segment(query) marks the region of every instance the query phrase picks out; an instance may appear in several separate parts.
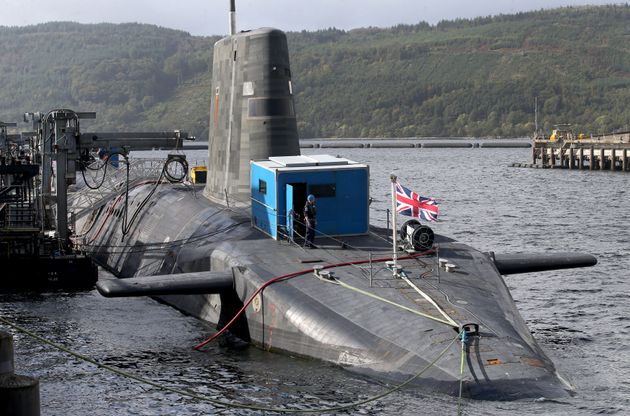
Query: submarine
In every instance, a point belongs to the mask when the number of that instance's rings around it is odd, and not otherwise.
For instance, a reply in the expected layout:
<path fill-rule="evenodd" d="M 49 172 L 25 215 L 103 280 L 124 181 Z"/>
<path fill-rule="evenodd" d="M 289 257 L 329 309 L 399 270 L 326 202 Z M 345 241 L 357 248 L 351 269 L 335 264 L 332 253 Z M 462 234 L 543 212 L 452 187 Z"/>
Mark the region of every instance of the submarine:
<path fill-rule="evenodd" d="M 486 400 L 514 400 L 530 398 L 562 398 L 573 394 L 573 387 L 560 374 L 529 331 L 503 279 L 503 275 L 595 265 L 597 259 L 587 254 L 558 253 L 534 254 L 506 254 L 482 252 L 446 236 L 438 235 L 415 219 L 403 223 L 394 242 L 391 229 L 370 225 L 369 165 L 330 155 L 301 155 L 299 144 L 287 39 L 282 31 L 270 27 L 236 33 L 232 0 L 230 16 L 230 35 L 215 43 L 210 97 L 208 159 L 205 183 L 191 185 L 140 180 L 78 220 L 74 245 L 89 254 L 98 264 L 118 278 L 98 281 L 97 290 L 106 297 L 148 296 L 216 326 L 221 342 L 228 346 L 252 345 L 270 351 L 321 360 L 376 379 L 397 383 L 413 380 L 408 388 L 454 395 Z M 308 193 L 317 196 L 316 248 L 308 249 L 303 244 L 304 227 L 301 215 Z"/>

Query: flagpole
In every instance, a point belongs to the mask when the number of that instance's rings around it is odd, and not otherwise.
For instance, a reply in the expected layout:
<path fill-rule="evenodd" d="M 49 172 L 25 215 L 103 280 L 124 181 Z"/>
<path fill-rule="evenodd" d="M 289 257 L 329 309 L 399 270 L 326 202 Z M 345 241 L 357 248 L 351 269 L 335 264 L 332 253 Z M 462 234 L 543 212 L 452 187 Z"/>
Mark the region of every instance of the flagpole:
<path fill-rule="evenodd" d="M 393 174 L 390 174 L 391 184 L 392 206 L 392 226 L 393 242 L 392 240 L 393 248 L 393 273 L 396 274 L 397 272 L 397 230 L 396 219 L 397 215 L 396 198 L 396 190 L 397 176 Z"/>

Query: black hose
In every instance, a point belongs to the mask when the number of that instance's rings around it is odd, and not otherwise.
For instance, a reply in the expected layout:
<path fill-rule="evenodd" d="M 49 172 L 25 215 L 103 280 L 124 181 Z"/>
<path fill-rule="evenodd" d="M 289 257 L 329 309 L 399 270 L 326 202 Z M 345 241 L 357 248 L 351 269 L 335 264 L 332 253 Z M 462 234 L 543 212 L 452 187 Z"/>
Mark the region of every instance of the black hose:
<path fill-rule="evenodd" d="M 154 186 L 134 211 L 130 219 L 128 218 L 129 198 L 130 170 L 130 166 L 127 154 L 119 152 L 112 152 L 109 157 L 116 155 L 121 155 L 125 159 L 126 167 L 126 176 L 125 199 L 122 226 L 122 240 L 129 233 L 138 216 L 150 199 L 155 193 L 163 178 L 165 178 L 172 183 L 177 183 L 181 182 L 185 179 L 188 172 L 188 164 L 184 155 L 170 155 L 163 167 L 159 177 Z M 98 170 L 103 169 L 103 175 L 99 184 L 95 186 L 89 184 L 86 178 L 84 169 L 82 172 L 84 182 L 88 188 L 95 190 L 100 188 L 103 184 L 106 176 L 108 161 L 106 161 L 104 167 L 91 170 Z M 175 176 L 167 169 L 174 163 L 180 164 L 182 168 L 182 174 L 179 176 Z"/>
<path fill-rule="evenodd" d="M 164 243 L 155 243 L 139 244 L 133 245 L 129 244 L 114 246 L 85 245 L 81 246 L 87 251 L 90 251 L 90 248 L 99 248 L 99 254 L 111 254 L 136 253 L 140 252 L 144 253 L 151 252 L 158 252 L 166 250 L 172 250 L 179 247 L 183 247 L 187 245 L 196 243 L 217 235 L 231 231 L 239 226 L 250 222 L 248 221 L 242 221 L 244 222 L 235 223 L 220 229 L 200 235 L 183 239 L 176 240 Z M 101 249 L 104 247 L 111 247 L 111 249 Z"/>
<path fill-rule="evenodd" d="M 95 169 L 89 168 L 88 165 L 83 162 L 82 163 L 84 168 L 86 168 L 95 171 L 102 169 L 103 169 L 103 174 L 100 183 L 97 185 L 93 186 L 89 184 L 86 178 L 85 171 L 85 169 L 81 169 L 82 176 L 85 184 L 89 189 L 96 190 L 100 188 L 103 184 L 105 180 L 107 168 L 108 163 L 106 162 L 105 161 L 104 168 L 102 167 Z"/>
<path fill-rule="evenodd" d="M 128 220 L 128 213 L 129 171 L 127 171 L 127 187 L 125 195 L 125 208 L 122 227 L 122 234 L 123 239 L 130 231 L 138 216 L 142 210 L 156 191 L 161 182 L 164 177 L 172 183 L 178 183 L 183 181 L 187 175 L 188 165 L 184 155 L 169 155 L 169 156 L 162 169 L 160 176 L 157 180 L 155 185 L 151 191 L 147 195 L 138 206 L 132 215 L 131 220 Z M 179 163 L 182 167 L 183 173 L 180 178 L 173 176 L 168 170 L 168 168 L 171 163 Z"/>
<path fill-rule="evenodd" d="M 97 185 L 93 186 L 89 184 L 86 178 L 84 169 L 81 170 L 83 178 L 85 184 L 89 189 L 96 190 L 100 188 L 104 183 L 110 158 L 113 156 L 118 155 L 122 156 L 124 158 L 127 165 L 127 170 L 129 170 L 129 162 L 128 157 L 126 154 L 119 152 L 114 152 L 110 154 L 108 159 L 104 161 L 103 167 L 95 168 L 90 168 L 89 165 L 84 162 L 81 162 L 83 167 L 91 170 L 96 171 L 103 169 L 103 174 L 100 183 Z"/>

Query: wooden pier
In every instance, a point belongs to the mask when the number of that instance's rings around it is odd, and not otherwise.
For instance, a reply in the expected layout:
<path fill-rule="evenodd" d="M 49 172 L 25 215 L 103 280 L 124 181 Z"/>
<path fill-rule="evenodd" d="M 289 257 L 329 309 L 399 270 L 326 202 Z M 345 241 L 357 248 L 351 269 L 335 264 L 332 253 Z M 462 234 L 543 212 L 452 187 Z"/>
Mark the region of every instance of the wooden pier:
<path fill-rule="evenodd" d="M 600 170 L 630 172 L 630 132 L 615 133 L 593 136 L 575 135 L 569 130 L 556 130 L 551 136 L 547 137 L 538 136 L 533 139 L 532 154 L 533 167 L 587 170 Z"/>

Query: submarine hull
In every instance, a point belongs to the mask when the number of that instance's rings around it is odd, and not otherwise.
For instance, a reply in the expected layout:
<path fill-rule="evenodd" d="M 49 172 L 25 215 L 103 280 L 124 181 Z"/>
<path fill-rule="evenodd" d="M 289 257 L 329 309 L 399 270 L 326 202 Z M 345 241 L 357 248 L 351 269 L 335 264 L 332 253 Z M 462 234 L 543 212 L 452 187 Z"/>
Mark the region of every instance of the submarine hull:
<path fill-rule="evenodd" d="M 273 240 L 251 226 L 248 209 L 229 208 L 192 195 L 191 190 L 181 185 L 163 185 L 131 231 L 123 238 L 120 218 L 102 214 L 116 211 L 115 200 L 87 221 L 84 226 L 93 230 L 85 237 L 87 246 L 93 247 L 95 260 L 120 278 L 169 274 L 173 280 L 190 272 L 233 272 L 234 286 L 219 293 L 159 296 L 160 300 L 186 313 L 222 327 L 230 320 L 257 289 L 270 279 L 300 271 L 305 274 L 269 286 L 250 303 L 245 312 L 230 328 L 230 334 L 265 349 L 324 360 L 356 372 L 393 382 L 404 382 L 429 367 L 412 383 L 426 390 L 458 395 L 459 381 L 463 376 L 465 395 L 478 399 L 505 400 L 545 397 L 563 397 L 571 394 L 571 388 L 557 373 L 553 364 L 533 339 L 492 259 L 486 254 L 442 236 L 435 236 L 440 255 L 458 266 L 453 272 L 439 271 L 434 252 L 400 261 L 411 282 L 434 300 L 442 310 L 460 324 L 474 323 L 480 327 L 478 333 L 470 336 L 464 346 L 465 371 L 460 374 L 461 343 L 454 342 L 434 365 L 430 365 L 459 333 L 454 327 L 408 312 L 412 309 L 439 318 L 438 310 L 405 282 L 374 262 L 371 286 L 367 264 L 332 267 L 336 279 L 357 290 L 352 290 L 314 276 L 310 270 L 315 264 L 328 265 L 365 262 L 371 254 L 377 260 L 391 257 L 391 247 L 386 238 L 386 230 L 372 227 L 370 236 L 344 237 L 345 249 L 334 239 L 318 238 L 318 249 L 307 251 L 293 242 Z M 133 190 L 129 197 L 131 206 L 150 192 L 150 185 Z M 395 306 L 365 295 L 362 291 L 390 300 Z"/>

